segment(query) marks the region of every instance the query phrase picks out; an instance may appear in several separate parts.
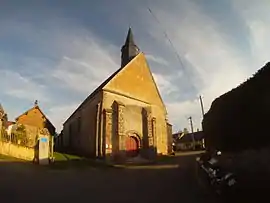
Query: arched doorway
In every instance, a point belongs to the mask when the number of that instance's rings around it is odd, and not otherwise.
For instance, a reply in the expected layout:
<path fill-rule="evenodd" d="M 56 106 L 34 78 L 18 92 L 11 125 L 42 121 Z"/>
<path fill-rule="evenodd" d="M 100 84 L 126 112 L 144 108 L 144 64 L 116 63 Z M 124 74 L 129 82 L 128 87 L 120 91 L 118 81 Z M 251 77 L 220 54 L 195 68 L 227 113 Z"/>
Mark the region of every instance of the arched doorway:
<path fill-rule="evenodd" d="M 136 157 L 139 153 L 139 141 L 137 137 L 135 136 L 127 136 L 126 139 L 126 151 L 127 157 Z"/>

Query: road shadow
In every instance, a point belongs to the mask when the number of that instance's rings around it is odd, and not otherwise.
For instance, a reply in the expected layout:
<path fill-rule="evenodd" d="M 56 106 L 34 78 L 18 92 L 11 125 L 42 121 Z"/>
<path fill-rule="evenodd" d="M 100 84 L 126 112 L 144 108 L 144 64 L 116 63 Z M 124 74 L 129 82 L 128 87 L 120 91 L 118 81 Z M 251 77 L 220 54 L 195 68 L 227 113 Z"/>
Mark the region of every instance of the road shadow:
<path fill-rule="evenodd" d="M 57 151 L 56 153 L 57 155 L 56 160 L 53 164 L 55 167 L 64 168 L 71 166 L 85 166 L 89 165 L 95 167 L 95 166 L 100 167 L 104 167 L 104 168 L 108 167 L 131 166 L 143 166 L 162 165 L 175 164 L 175 155 L 164 155 L 155 153 L 155 148 L 148 147 L 147 149 L 142 148 L 137 152 L 132 152 L 124 150 L 118 150 L 117 154 L 107 153 L 106 155 L 94 158 L 89 158 L 89 156 L 83 154 L 78 152 L 69 150 L 67 155 L 65 152 Z M 130 157 L 126 154 L 139 154 L 136 156 L 132 156 Z"/>
<path fill-rule="evenodd" d="M 127 159 L 123 162 L 119 161 L 115 161 L 104 159 L 90 159 L 82 157 L 77 157 L 75 156 L 71 157 L 67 155 L 63 154 L 65 158 L 64 160 L 56 160 L 52 163 L 46 167 L 53 169 L 61 169 L 65 170 L 70 168 L 77 169 L 97 168 L 98 169 L 116 169 L 129 168 L 133 168 L 137 167 L 138 168 L 142 167 L 157 168 L 166 168 L 164 167 L 171 168 L 176 168 L 180 165 L 177 161 L 177 157 L 175 156 L 170 156 L 160 155 L 155 158 L 157 159 L 152 160 L 148 160 L 141 157 L 136 157 L 128 159 Z"/>
<path fill-rule="evenodd" d="M 73 199 L 77 201 L 83 201 L 87 200 L 93 202 L 147 202 L 147 203 L 164 201 L 165 202 L 178 201 L 180 200 L 186 203 L 199 202 L 213 202 L 209 196 L 201 193 L 196 184 L 196 178 L 193 172 L 194 156 L 176 156 L 160 161 L 161 165 L 155 164 L 144 167 L 137 167 L 143 165 L 138 165 L 135 167 L 125 167 L 119 168 L 114 166 L 106 168 L 108 170 L 98 170 L 101 168 L 88 166 L 85 170 L 80 170 L 80 167 L 71 167 L 64 170 L 53 170 L 33 164 L 29 162 L 10 160 L 0 160 L 0 170 L 1 174 L 0 179 L 1 183 L 0 188 L 0 194 L 3 202 L 15 202 L 22 201 L 33 202 L 38 200 L 40 202 L 52 202 L 67 201 Z M 163 167 L 167 165 L 175 165 L 178 167 Z"/>
<path fill-rule="evenodd" d="M 236 174 L 236 180 L 237 182 L 233 190 L 223 195 L 217 195 L 214 190 L 213 186 L 211 186 L 209 179 L 209 177 L 206 172 L 202 169 L 198 162 L 196 171 L 199 185 L 202 190 L 206 190 L 214 196 L 216 197 L 219 202 L 226 203 L 237 203 L 241 202 L 250 203 L 256 203 L 259 201 L 263 201 L 268 198 L 268 192 L 270 188 L 268 182 L 269 184 L 269 179 L 261 174 L 253 174 L 253 177 L 248 177 L 247 179 L 247 174 Z"/>

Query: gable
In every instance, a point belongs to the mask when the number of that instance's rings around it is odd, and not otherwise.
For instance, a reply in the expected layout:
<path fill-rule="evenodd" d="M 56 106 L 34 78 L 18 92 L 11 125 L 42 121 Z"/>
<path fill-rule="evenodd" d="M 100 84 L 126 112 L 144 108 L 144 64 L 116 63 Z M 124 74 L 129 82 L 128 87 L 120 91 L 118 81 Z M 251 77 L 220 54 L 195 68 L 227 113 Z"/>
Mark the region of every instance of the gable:
<path fill-rule="evenodd" d="M 35 126 L 38 127 L 44 127 L 44 123 L 45 124 L 50 126 L 45 126 L 45 127 L 50 128 L 55 128 L 49 120 L 41 110 L 38 106 L 30 109 L 21 115 L 19 116 L 15 119 L 18 123 Z"/>
<path fill-rule="evenodd" d="M 139 99 L 148 103 L 156 105 L 164 109 L 166 113 L 166 109 L 161 97 L 158 89 L 151 72 L 145 57 L 143 53 L 140 53 L 128 64 L 123 68 L 109 81 L 107 83 L 103 88 L 103 90 L 107 90 L 117 92 L 134 98 Z"/>

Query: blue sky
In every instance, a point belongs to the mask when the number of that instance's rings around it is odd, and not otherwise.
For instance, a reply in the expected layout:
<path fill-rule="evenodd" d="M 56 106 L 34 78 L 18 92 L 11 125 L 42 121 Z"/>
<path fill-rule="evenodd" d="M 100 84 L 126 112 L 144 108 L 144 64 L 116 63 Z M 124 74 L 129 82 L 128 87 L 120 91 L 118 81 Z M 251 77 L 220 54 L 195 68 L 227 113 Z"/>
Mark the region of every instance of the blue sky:
<path fill-rule="evenodd" d="M 116 0 L 82 1 L 57 0 L 29 1 L 1 0 L 0 5 L 0 72 L 1 76 L 0 85 L 0 101 L 11 120 L 33 106 L 34 100 L 38 100 L 41 107 L 55 125 L 59 132 L 64 121 L 89 94 L 104 80 L 120 66 L 120 50 L 125 40 L 128 28 L 132 27 L 136 43 L 147 56 L 152 71 L 169 112 L 168 116 L 175 131 L 188 126 L 187 116 L 193 116 L 195 127 L 200 127 L 201 114 L 198 96 L 203 95 L 206 112 L 208 110 L 213 99 L 231 89 L 247 79 L 270 59 L 270 26 L 270 16 L 269 12 L 270 4 L 269 0 L 167 0 L 142 0 L 132 1 Z M 181 57 L 184 67 L 179 62 L 173 48 L 164 36 L 164 29 Z M 148 5 L 160 22 L 159 24 L 147 10 Z"/>

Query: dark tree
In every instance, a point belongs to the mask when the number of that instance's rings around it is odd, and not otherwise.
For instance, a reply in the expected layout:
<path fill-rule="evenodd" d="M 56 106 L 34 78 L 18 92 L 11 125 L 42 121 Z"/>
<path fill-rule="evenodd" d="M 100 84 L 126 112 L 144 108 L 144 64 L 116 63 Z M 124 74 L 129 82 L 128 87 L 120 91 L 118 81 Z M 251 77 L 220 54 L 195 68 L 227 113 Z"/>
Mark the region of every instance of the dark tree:
<path fill-rule="evenodd" d="M 210 109 L 206 114 L 203 121 L 203 129 L 205 133 L 207 146 L 213 149 L 221 149 L 225 151 L 237 151 L 247 149 L 253 149 L 265 147 L 270 145 L 270 135 L 268 130 L 268 126 L 270 123 L 270 63 L 268 63 L 262 68 L 251 78 L 237 87 L 219 97 L 213 101 Z"/>

